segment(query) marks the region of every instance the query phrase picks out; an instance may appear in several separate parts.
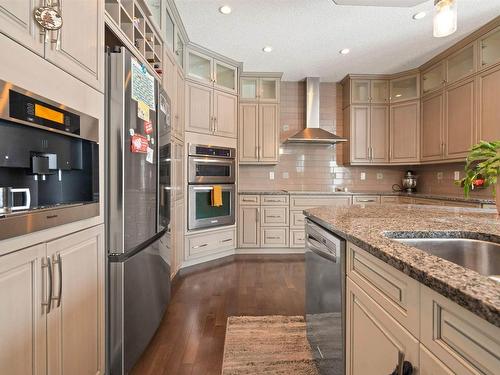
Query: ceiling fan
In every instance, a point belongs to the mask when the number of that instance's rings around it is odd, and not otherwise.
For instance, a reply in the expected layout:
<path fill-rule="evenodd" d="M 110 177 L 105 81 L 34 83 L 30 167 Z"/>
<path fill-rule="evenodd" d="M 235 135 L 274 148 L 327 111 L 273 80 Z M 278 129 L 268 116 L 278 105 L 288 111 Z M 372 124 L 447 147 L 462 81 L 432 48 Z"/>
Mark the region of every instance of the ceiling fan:
<path fill-rule="evenodd" d="M 457 0 L 434 0 L 434 4 L 435 12 L 433 22 L 433 33 L 434 37 L 444 37 L 453 34 L 457 29 Z M 349 6 L 365 6 L 388 7 L 412 7 L 426 2 L 422 0 L 332 0 L 336 5 Z"/>

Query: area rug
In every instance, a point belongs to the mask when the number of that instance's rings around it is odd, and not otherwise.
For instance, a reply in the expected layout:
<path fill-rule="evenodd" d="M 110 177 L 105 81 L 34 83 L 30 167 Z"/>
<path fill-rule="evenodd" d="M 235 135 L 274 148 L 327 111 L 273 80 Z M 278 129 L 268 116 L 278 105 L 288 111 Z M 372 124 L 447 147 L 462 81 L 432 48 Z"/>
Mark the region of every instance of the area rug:
<path fill-rule="evenodd" d="M 267 374 L 282 375 L 319 375 L 306 336 L 306 324 L 303 317 L 297 316 L 266 316 L 254 317 L 245 316 L 241 317 L 228 317 L 222 371 L 222 375 L 262 375 Z"/>

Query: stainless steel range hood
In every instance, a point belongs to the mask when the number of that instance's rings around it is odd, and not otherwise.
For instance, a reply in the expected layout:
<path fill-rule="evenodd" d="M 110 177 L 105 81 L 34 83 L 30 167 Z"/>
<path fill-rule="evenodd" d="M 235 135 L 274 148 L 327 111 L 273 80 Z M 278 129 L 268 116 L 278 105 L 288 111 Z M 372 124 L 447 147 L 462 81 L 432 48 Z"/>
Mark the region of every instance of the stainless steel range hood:
<path fill-rule="evenodd" d="M 300 131 L 287 139 L 286 143 L 304 143 L 327 144 L 334 144 L 342 142 L 347 142 L 347 139 L 345 139 L 320 128 L 320 78 L 316 77 L 308 77 L 306 80 L 306 128 Z"/>

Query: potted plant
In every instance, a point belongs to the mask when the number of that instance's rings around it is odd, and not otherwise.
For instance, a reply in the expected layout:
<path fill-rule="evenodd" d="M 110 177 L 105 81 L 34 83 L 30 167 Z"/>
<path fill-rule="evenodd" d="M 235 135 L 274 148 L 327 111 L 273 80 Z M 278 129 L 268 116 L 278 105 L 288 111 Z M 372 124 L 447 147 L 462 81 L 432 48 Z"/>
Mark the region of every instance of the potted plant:
<path fill-rule="evenodd" d="M 466 174 L 465 178 L 460 181 L 463 187 L 465 196 L 468 197 L 471 190 L 478 186 L 487 187 L 491 186 L 493 190 L 493 193 L 496 198 L 496 203 L 497 209 L 500 215 L 500 140 L 491 142 L 482 141 L 479 143 L 473 146 L 466 160 L 465 172 Z"/>

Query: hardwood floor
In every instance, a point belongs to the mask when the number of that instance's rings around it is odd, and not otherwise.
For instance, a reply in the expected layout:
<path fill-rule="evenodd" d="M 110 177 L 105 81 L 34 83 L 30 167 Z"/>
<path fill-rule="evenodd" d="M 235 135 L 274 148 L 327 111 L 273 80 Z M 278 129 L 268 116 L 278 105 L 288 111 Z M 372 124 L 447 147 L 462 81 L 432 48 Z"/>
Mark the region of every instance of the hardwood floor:
<path fill-rule="evenodd" d="M 237 255 L 209 268 L 192 270 L 179 278 L 173 287 L 173 293 L 170 305 L 157 332 L 149 346 L 134 368 L 132 374 L 137 375 L 220 375 L 222 365 L 227 316 L 248 315 L 304 315 L 304 255 Z"/>

